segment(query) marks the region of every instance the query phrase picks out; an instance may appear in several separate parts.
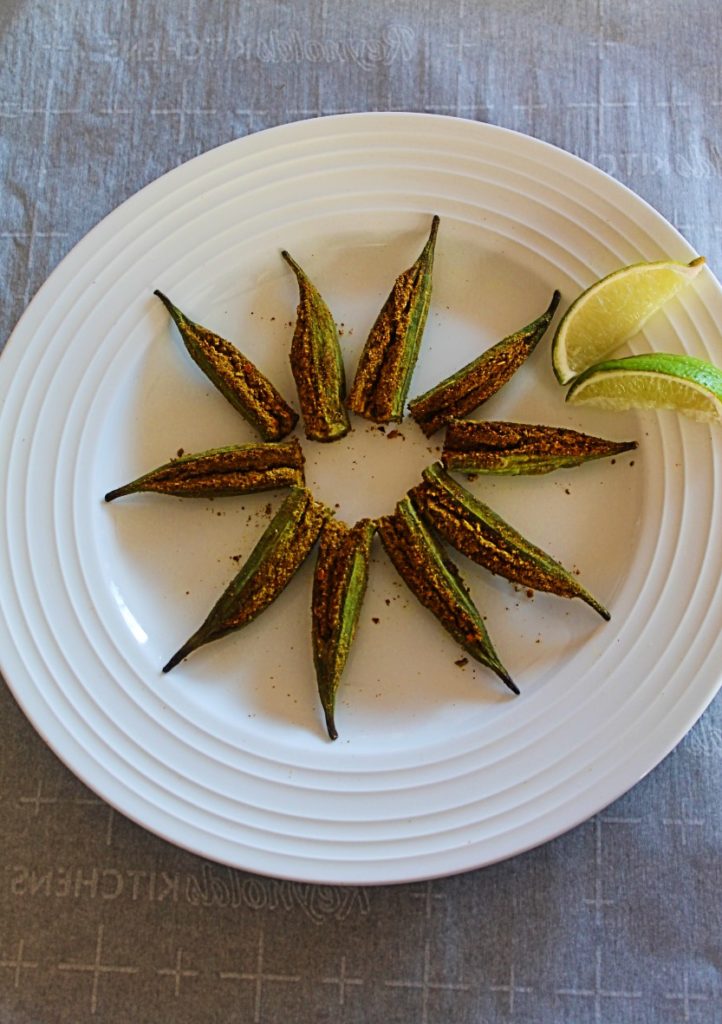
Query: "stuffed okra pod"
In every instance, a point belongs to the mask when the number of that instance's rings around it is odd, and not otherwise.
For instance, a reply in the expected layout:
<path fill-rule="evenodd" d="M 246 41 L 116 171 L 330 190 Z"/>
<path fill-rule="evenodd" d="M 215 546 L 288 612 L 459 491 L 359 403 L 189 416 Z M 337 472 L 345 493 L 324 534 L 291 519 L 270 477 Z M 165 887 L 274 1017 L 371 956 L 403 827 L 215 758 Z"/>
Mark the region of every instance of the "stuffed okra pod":
<path fill-rule="evenodd" d="M 223 338 L 189 319 L 160 290 L 153 293 L 163 302 L 178 328 L 187 351 L 199 367 L 236 410 L 251 424 L 266 441 L 279 441 L 293 430 L 299 417 L 272 384 L 250 360 L 234 346 Z"/>
<path fill-rule="evenodd" d="M 547 310 L 531 323 L 496 344 L 461 369 L 409 403 L 409 412 L 427 436 L 431 436 L 449 420 L 462 417 L 485 402 L 505 384 L 532 353 L 550 324 L 560 300 L 560 293 L 555 291 Z"/>
<path fill-rule="evenodd" d="M 163 668 L 166 673 L 196 649 L 243 627 L 253 620 L 281 594 L 310 552 L 331 512 L 315 500 L 306 488 L 293 488 L 290 492 L 239 572 L 224 592 L 200 627 L 173 656 Z"/>
<path fill-rule="evenodd" d="M 409 499 L 405 497 L 397 505 L 394 515 L 381 517 L 378 521 L 378 531 L 385 549 L 399 574 L 420 602 L 433 613 L 440 623 L 473 658 L 496 673 L 509 689 L 518 694 L 518 689 L 496 654 L 481 617 L 456 566 L 422 520 Z"/>
<path fill-rule="evenodd" d="M 361 607 L 366 590 L 371 544 L 376 528 L 374 520 L 362 519 L 351 527 L 337 520 L 329 520 L 322 530 L 315 570 L 312 599 L 312 645 L 318 688 L 330 739 L 336 739 L 335 710 L 336 694 L 355 634 Z"/>
<path fill-rule="evenodd" d="M 297 439 L 278 444 L 258 443 L 226 447 L 181 456 L 166 463 L 121 487 L 115 489 L 105 494 L 105 500 L 109 502 L 123 496 L 141 492 L 152 492 L 181 497 L 216 497 L 238 495 L 294 486 L 302 486 L 304 482 L 304 457 Z"/>
<path fill-rule="evenodd" d="M 416 364 L 430 304 L 434 253 L 440 217 L 434 216 L 429 237 L 420 255 L 413 265 L 398 277 L 369 334 L 359 362 L 347 404 L 350 409 L 361 416 L 378 423 L 402 420 L 411 379 Z"/>
<path fill-rule="evenodd" d="M 438 462 L 424 471 L 423 482 L 408 492 L 412 503 L 426 522 L 454 548 L 493 573 L 501 575 L 512 582 L 534 590 L 545 591 L 567 598 L 580 598 L 608 621 L 611 614 L 564 567 L 545 552 L 530 542 L 491 509 L 450 477 Z"/>
<path fill-rule="evenodd" d="M 517 474 L 541 474 L 564 468 L 571 468 L 590 460 L 614 456 L 637 448 L 637 441 L 616 442 L 566 428 L 501 421 L 452 420 L 447 426 L 441 460 L 446 468 L 466 473 L 519 475 Z"/>
<path fill-rule="evenodd" d="M 331 442 L 348 434 L 350 425 L 345 405 L 346 387 L 345 374 L 336 324 L 328 307 L 320 294 L 303 270 L 286 250 L 281 255 L 293 270 L 299 286 L 299 299 L 296 324 L 292 341 L 290 358 L 303 418 L 306 437 L 321 442 Z"/>

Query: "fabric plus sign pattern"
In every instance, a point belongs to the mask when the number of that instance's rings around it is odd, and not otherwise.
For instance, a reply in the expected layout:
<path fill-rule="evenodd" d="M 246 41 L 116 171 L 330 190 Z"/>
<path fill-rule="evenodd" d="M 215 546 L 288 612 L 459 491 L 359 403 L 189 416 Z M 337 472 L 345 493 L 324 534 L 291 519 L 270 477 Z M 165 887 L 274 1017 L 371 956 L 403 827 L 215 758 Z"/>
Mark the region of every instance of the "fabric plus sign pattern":
<path fill-rule="evenodd" d="M 377 889 L 311 886 L 258 877 L 203 861 L 148 834 L 107 807 L 58 763 L 3 689 L 0 693 L 0 815 L 3 837 L 0 877 L 0 1020 L 14 1024 L 100 1022 L 355 1022 L 483 1024 L 719 1024 L 722 1020 L 720 941 L 722 714 L 718 701 L 660 767 L 613 807 L 545 847 L 484 870 L 432 882 Z M 720 18 L 717 0 L 698 0 L 683 8 L 669 0 L 644 0 L 632 6 L 606 0 L 542 1 L 406 0 L 345 5 L 323 1 L 217 0 L 176 4 L 169 0 L 7 0 L 0 8 L 0 340 L 5 340 L 25 306 L 62 256 L 107 212 L 155 177 L 212 146 L 281 122 L 342 111 L 407 109 L 458 115 L 517 129 L 577 153 L 630 186 L 665 215 L 722 274 Z"/>

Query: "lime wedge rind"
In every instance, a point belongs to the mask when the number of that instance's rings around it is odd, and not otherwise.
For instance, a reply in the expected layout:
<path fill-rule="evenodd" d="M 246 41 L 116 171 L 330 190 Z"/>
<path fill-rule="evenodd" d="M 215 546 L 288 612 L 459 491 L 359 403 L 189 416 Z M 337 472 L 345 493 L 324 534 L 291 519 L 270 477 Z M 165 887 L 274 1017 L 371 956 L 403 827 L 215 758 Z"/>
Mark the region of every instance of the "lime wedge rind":
<path fill-rule="evenodd" d="M 695 357 L 665 353 L 652 353 L 601 362 L 578 376 L 567 393 L 566 402 L 577 405 L 592 405 L 599 408 L 614 410 L 643 409 L 671 409 L 697 420 L 707 422 L 722 422 L 722 370 L 710 363 Z"/>
<path fill-rule="evenodd" d="M 596 282 L 577 297 L 560 321 L 552 343 L 552 363 L 555 375 L 561 384 L 568 383 L 591 366 L 595 365 L 644 328 L 648 320 L 687 283 L 695 277 L 705 264 L 705 257 L 697 256 L 687 264 L 670 260 L 635 263 L 615 271 Z"/>

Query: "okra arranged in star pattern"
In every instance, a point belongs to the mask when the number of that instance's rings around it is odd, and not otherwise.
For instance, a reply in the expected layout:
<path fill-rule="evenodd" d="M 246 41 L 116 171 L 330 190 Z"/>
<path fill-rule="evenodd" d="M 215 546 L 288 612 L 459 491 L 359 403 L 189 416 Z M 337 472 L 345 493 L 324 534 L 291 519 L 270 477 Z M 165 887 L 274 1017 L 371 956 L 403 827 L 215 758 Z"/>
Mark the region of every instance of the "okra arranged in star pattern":
<path fill-rule="evenodd" d="M 516 695 L 520 692 L 492 645 L 484 620 L 452 556 L 455 551 L 518 586 L 585 602 L 607 621 L 611 614 L 566 568 L 524 536 L 449 475 L 449 469 L 468 474 L 543 474 L 636 449 L 636 441 L 612 441 L 568 428 L 502 420 L 480 422 L 464 419 L 501 389 L 532 354 L 552 322 L 561 296 L 555 290 L 546 311 L 407 404 L 409 413 L 427 437 L 447 428 L 440 462 L 432 464 L 389 514 L 349 525 L 336 519 L 331 509 L 315 499 L 305 483 L 303 450 L 296 437 L 286 440 L 300 418 L 266 376 L 233 344 L 187 317 L 162 291 L 156 291 L 179 331 L 187 352 L 218 390 L 260 435 L 259 441 L 180 455 L 104 495 L 107 502 L 145 491 L 180 497 L 215 498 L 288 488 L 282 503 L 241 567 L 199 626 L 161 669 L 167 673 L 193 652 L 248 625 L 279 597 L 318 543 L 311 597 L 311 647 L 319 697 L 329 738 L 337 739 L 336 705 L 367 590 L 373 538 L 377 531 L 394 568 L 416 598 L 475 661 L 489 669 Z M 348 395 L 338 329 L 328 305 L 305 271 L 285 249 L 280 254 L 295 276 L 299 296 L 289 356 L 306 438 L 329 443 L 349 434 L 349 410 L 377 424 L 402 422 L 429 312 L 439 217 L 434 214 L 426 242 L 414 263 L 398 276 L 367 337 Z"/>
<path fill-rule="evenodd" d="M 351 427 L 345 405 L 346 387 L 345 374 L 336 323 L 322 296 L 296 261 L 284 250 L 281 255 L 295 273 L 299 289 L 296 324 L 291 346 L 290 361 L 300 403 L 306 437 L 319 442 L 329 442 L 344 437 Z"/>
<path fill-rule="evenodd" d="M 436 463 L 423 472 L 423 481 L 409 492 L 410 499 L 420 515 L 450 545 L 481 566 L 517 584 L 534 590 L 545 591 L 567 598 L 580 598 L 608 621 L 611 614 L 563 566 L 541 549 L 530 542 L 491 509 L 450 477 L 440 464 Z"/>
<path fill-rule="evenodd" d="M 294 429 L 299 416 L 287 403 L 273 385 L 252 362 L 232 344 L 213 332 L 189 319 L 160 290 L 153 293 L 162 301 L 176 324 L 188 353 L 208 378 L 230 403 L 258 432 L 265 441 L 279 441 Z"/>
<path fill-rule="evenodd" d="M 515 475 L 522 474 L 543 474 L 563 468 L 571 468 L 591 460 L 613 456 L 638 448 L 636 441 L 616 442 L 567 428 L 503 421 L 452 420 L 447 426 L 441 460 L 446 468 L 466 473 Z"/>
<path fill-rule="evenodd" d="M 413 265 L 398 277 L 367 338 L 357 369 L 347 404 L 350 409 L 362 417 L 381 424 L 402 420 L 412 375 L 416 364 L 430 304 L 435 246 L 440 217 L 434 216 L 429 237 L 420 255 Z"/>
<path fill-rule="evenodd" d="M 371 545 L 377 524 L 371 519 L 362 519 L 351 527 L 337 520 L 330 520 L 325 524 L 320 537 L 312 593 L 312 636 L 313 654 L 319 695 L 324 712 L 328 734 L 332 740 L 336 739 L 335 711 L 336 695 L 356 631 L 359 615 L 366 589 Z"/>
<path fill-rule="evenodd" d="M 192 652 L 241 628 L 253 620 L 279 596 L 308 556 L 331 512 L 324 505 L 314 500 L 307 488 L 293 488 L 290 492 L 239 572 L 226 589 L 201 626 L 171 658 L 162 670 L 168 672 Z"/>
<path fill-rule="evenodd" d="M 181 497 L 216 497 L 240 495 L 294 486 L 302 486 L 304 482 L 304 457 L 299 442 L 295 439 L 277 444 L 261 442 L 235 446 L 228 446 L 199 453 L 183 455 L 166 463 L 123 486 L 108 492 L 104 499 L 109 502 L 121 497 L 141 492 L 152 492 Z"/>
<path fill-rule="evenodd" d="M 448 557 L 441 545 L 428 528 L 407 496 L 399 502 L 393 515 L 381 517 L 378 521 L 378 530 L 384 547 L 399 574 L 420 603 L 432 612 L 440 623 L 473 658 L 493 671 L 517 695 L 519 690 L 498 658 L 483 622 L 457 567 Z"/>
<path fill-rule="evenodd" d="M 451 419 L 461 418 L 484 403 L 505 385 L 534 350 L 550 324 L 560 300 L 560 293 L 556 290 L 548 307 L 544 313 L 526 326 L 497 343 L 461 369 L 409 403 L 409 413 L 427 436 L 431 436 Z"/>

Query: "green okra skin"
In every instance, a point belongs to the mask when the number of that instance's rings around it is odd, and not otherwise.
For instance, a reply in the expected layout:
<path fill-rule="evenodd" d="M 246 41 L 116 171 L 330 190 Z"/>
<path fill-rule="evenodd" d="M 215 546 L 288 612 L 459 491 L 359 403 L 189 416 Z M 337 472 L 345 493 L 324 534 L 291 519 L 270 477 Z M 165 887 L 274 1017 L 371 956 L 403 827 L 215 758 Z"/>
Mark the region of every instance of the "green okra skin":
<path fill-rule="evenodd" d="M 376 527 L 374 520 L 362 519 L 351 527 L 339 521 L 329 519 L 321 533 L 315 570 L 312 597 L 312 643 L 318 690 L 325 717 L 329 737 L 334 741 L 338 735 L 335 722 L 336 695 L 356 631 L 360 612 L 367 585 L 371 546 Z"/>
<path fill-rule="evenodd" d="M 107 493 L 104 499 L 109 502 L 121 497 L 141 492 L 151 492 L 180 497 L 218 497 L 238 495 L 304 485 L 304 455 L 296 438 L 282 443 L 253 443 L 237 446 L 229 446 L 181 456 L 166 463 L 128 483 Z"/>
<path fill-rule="evenodd" d="M 345 373 L 336 324 L 328 307 L 317 289 L 296 261 L 284 250 L 281 255 L 295 273 L 299 289 L 299 303 L 297 307 L 297 318 L 290 353 L 291 366 L 297 389 L 306 437 L 319 442 L 329 442 L 344 437 L 351 427 L 345 405 L 346 387 Z"/>
<path fill-rule="evenodd" d="M 315 500 L 306 488 L 293 488 L 290 492 L 239 572 L 226 589 L 201 626 L 171 658 L 163 668 L 166 673 L 199 647 L 228 635 L 251 622 L 281 594 L 310 552 L 331 512 Z"/>
<path fill-rule="evenodd" d="M 378 423 L 402 420 L 411 379 L 416 363 L 430 304 L 435 245 L 440 221 L 438 216 L 434 216 L 429 237 L 420 255 L 413 265 L 398 277 L 367 338 L 357 369 L 347 404 L 352 411 L 365 418 Z"/>
<path fill-rule="evenodd" d="M 613 456 L 638 448 L 636 441 L 618 442 L 586 434 L 567 428 L 502 421 L 451 420 L 447 426 L 441 460 L 447 469 L 468 473 L 517 475 L 522 474 L 542 474 L 565 468 L 571 468 L 591 460 Z"/>
<path fill-rule="evenodd" d="M 208 378 L 230 403 L 258 432 L 265 441 L 277 441 L 287 436 L 294 428 L 299 416 L 288 404 L 273 385 L 250 360 L 233 345 L 218 335 L 188 319 L 161 291 L 157 290 L 153 293 L 162 301 L 177 326 L 188 353 Z"/>
<path fill-rule="evenodd" d="M 420 515 L 451 546 L 491 572 L 503 576 L 512 582 L 534 590 L 550 592 L 562 597 L 580 598 L 608 621 L 610 617 L 608 610 L 599 602 L 559 563 L 541 549 L 530 542 L 491 509 L 450 477 L 439 462 L 424 470 L 423 481 L 409 492 L 409 497 Z"/>
<path fill-rule="evenodd" d="M 481 405 L 496 393 L 509 380 L 535 349 L 550 324 L 560 300 L 560 291 L 555 291 L 548 307 L 543 314 L 520 330 L 503 339 L 452 375 L 409 403 L 409 413 L 429 437 L 450 420 L 461 418 Z"/>
<path fill-rule="evenodd" d="M 378 521 L 378 531 L 383 544 L 398 573 L 418 600 L 435 615 L 439 622 L 474 659 L 494 671 L 507 687 L 517 694 L 519 690 L 498 658 L 478 610 L 472 600 L 458 568 L 447 556 L 442 546 L 423 521 L 408 496 L 399 502 L 393 515 L 381 517 Z"/>

